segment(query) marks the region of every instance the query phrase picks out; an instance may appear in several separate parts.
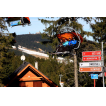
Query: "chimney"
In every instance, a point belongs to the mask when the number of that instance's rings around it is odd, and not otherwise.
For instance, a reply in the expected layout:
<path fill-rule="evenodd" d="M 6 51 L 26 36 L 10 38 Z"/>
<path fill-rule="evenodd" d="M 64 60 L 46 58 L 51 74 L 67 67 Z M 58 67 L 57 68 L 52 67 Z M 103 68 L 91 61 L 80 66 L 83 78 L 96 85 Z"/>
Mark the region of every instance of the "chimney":
<path fill-rule="evenodd" d="M 35 62 L 35 68 L 38 69 L 38 62 Z"/>
<path fill-rule="evenodd" d="M 64 82 L 60 82 L 60 86 L 63 87 L 64 87 Z"/>

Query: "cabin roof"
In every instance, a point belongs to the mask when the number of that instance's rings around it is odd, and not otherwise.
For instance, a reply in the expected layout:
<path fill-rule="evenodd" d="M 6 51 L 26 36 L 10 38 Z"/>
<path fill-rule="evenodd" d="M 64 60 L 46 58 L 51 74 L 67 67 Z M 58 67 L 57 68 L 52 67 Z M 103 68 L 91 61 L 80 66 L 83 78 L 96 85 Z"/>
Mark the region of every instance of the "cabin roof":
<path fill-rule="evenodd" d="M 16 76 L 23 70 L 24 70 L 24 67 L 25 69 L 28 65 L 32 67 L 33 68 L 35 68 L 35 71 L 40 75 L 47 81 L 50 83 L 52 83 L 52 84 L 57 86 L 54 82 L 49 79 L 48 77 L 38 70 L 28 62 L 25 61 L 25 62 L 18 67 L 8 78 L 8 82 L 7 80 L 8 83 Z"/>
<path fill-rule="evenodd" d="M 10 77 L 14 76 L 13 77 L 23 70 L 28 64 L 32 65 L 34 67 L 33 65 L 28 62 L 25 61 L 25 62 L 18 67 L 10 76 Z M 38 72 L 42 73 L 44 75 L 41 71 Z M 48 78 L 46 75 L 45 76 Z"/>

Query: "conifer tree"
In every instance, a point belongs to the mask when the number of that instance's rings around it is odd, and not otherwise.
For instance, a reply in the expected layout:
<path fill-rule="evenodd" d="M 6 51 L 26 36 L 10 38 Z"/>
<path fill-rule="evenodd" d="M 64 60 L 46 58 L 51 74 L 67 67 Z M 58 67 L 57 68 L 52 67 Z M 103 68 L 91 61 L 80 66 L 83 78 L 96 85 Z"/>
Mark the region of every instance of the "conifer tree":
<path fill-rule="evenodd" d="M 94 19 L 95 23 L 94 24 L 90 24 L 90 28 L 91 27 L 93 32 L 93 36 L 94 40 L 99 42 L 103 41 L 106 42 L 106 17 L 95 17 Z"/>
<path fill-rule="evenodd" d="M 6 24 L 5 26 L 5 19 L 1 17 L 0 18 L 0 80 L 2 76 L 3 79 L 3 76 L 6 76 L 2 74 L 5 73 L 9 70 L 7 70 L 8 68 L 7 69 L 8 65 L 9 64 L 10 64 L 9 58 L 10 60 L 11 58 L 11 53 L 7 51 L 11 48 L 11 47 L 14 41 L 13 39 L 13 37 L 14 39 L 13 34 L 9 34 Z M 7 31 L 8 33 L 4 33 L 4 31 Z M 4 72 L 5 69 L 6 72 Z"/>

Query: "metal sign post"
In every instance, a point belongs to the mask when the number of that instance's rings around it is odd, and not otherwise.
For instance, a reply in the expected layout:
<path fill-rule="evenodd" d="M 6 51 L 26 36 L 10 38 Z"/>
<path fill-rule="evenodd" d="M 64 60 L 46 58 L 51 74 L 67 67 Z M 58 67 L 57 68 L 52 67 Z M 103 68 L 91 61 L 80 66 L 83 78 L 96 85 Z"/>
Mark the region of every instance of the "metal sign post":
<path fill-rule="evenodd" d="M 99 77 L 103 77 L 103 87 L 105 87 L 104 78 L 104 62 L 103 47 L 103 42 L 101 42 L 101 47 L 102 51 L 92 51 L 82 52 L 82 61 L 95 61 L 93 62 L 82 62 L 78 64 L 80 65 L 79 72 L 101 72 L 101 75 L 100 73 Z M 95 84 L 94 85 L 95 87 Z"/>
<path fill-rule="evenodd" d="M 94 88 L 96 85 L 95 79 L 98 79 L 98 74 L 91 74 L 91 79 L 94 79 Z"/>
<path fill-rule="evenodd" d="M 98 74 L 91 74 L 91 79 L 98 79 Z"/>
<path fill-rule="evenodd" d="M 103 42 L 101 43 L 102 47 L 102 67 L 103 79 L 103 87 L 105 87 L 104 82 L 104 62 L 103 49 Z"/>

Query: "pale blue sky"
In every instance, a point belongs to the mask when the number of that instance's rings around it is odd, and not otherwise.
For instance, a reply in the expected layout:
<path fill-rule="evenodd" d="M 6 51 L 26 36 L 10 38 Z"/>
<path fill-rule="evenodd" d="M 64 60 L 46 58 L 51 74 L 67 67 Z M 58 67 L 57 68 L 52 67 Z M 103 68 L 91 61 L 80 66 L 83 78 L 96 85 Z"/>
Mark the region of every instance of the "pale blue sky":
<path fill-rule="evenodd" d="M 38 19 L 38 18 L 43 19 L 41 18 L 46 19 L 45 17 L 29 17 L 31 22 L 31 25 L 30 26 L 26 25 L 25 27 L 21 26 L 8 27 L 9 32 L 11 33 L 16 32 L 17 35 L 25 34 L 29 34 L 29 32 L 32 34 L 36 34 L 34 33 L 41 31 L 39 32 L 43 32 L 43 29 L 45 29 L 45 25 L 42 24 Z M 79 22 L 80 23 L 83 25 L 84 25 L 83 28 L 85 31 L 92 31 L 90 27 L 89 28 L 89 24 L 85 24 L 87 23 L 85 22 L 84 21 L 80 19 Z M 54 19 L 52 18 L 53 19 L 49 18 L 47 19 L 54 20 L 59 19 L 56 17 Z M 88 40 L 93 40 L 92 37 L 87 37 L 90 39 Z"/>

